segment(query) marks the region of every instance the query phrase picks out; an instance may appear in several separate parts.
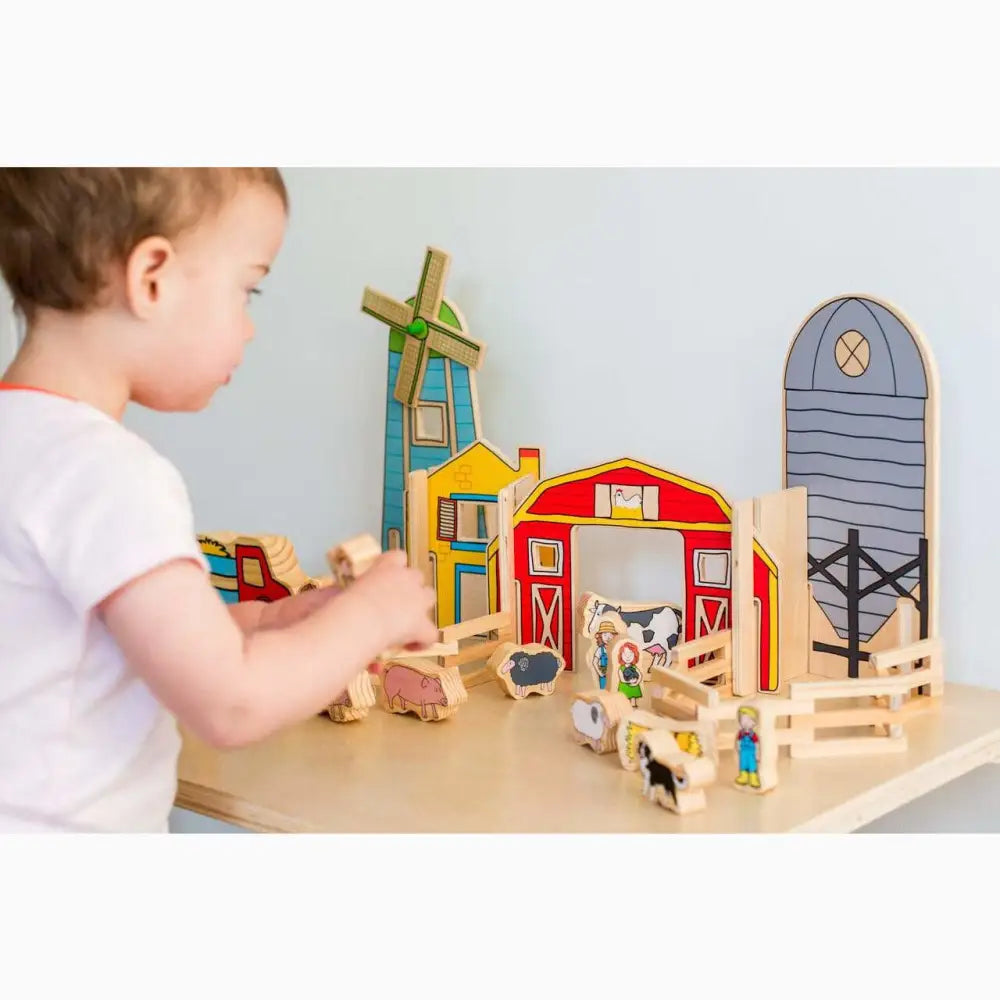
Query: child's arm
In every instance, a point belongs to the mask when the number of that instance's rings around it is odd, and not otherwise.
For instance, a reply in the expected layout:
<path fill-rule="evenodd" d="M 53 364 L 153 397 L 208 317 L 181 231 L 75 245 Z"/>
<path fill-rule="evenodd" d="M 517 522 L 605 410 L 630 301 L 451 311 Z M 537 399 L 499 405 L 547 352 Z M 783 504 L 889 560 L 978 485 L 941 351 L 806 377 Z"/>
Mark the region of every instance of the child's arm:
<path fill-rule="evenodd" d="M 246 601 L 226 606 L 243 633 L 248 634 L 262 628 L 284 627 L 300 621 L 341 591 L 339 587 L 332 585 L 312 590 L 300 592 L 275 602 Z"/>
<path fill-rule="evenodd" d="M 260 628 L 245 635 L 194 561 L 175 560 L 131 582 L 103 601 L 98 610 L 134 671 L 184 726 L 213 746 L 232 747 L 254 742 L 285 726 L 313 716 L 327 706 L 385 649 L 400 645 L 433 643 L 439 634 L 427 615 L 435 597 L 417 570 L 406 568 L 404 552 L 388 551 L 347 591 L 336 595 L 307 591 L 299 605 L 315 605 L 305 617 L 289 626 Z"/>

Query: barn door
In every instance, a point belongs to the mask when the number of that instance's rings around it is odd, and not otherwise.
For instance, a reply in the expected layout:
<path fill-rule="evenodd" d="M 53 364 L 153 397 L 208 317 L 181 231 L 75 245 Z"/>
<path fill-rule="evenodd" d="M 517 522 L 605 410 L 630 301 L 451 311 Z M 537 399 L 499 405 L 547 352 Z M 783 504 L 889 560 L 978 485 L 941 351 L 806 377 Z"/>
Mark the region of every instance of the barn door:
<path fill-rule="evenodd" d="M 728 598 L 707 597 L 700 595 L 696 595 L 695 604 L 695 638 L 727 629 L 729 625 L 729 617 L 730 603 Z M 700 664 L 715 658 L 714 652 L 698 657 L 695 662 Z"/>
<path fill-rule="evenodd" d="M 532 624 L 531 634 L 533 642 L 541 643 L 561 652 L 563 640 L 562 628 L 563 614 L 563 596 L 561 587 L 552 585 L 532 584 L 531 614 Z"/>
<path fill-rule="evenodd" d="M 697 595 L 695 611 L 695 638 L 729 628 L 729 598 L 719 598 Z"/>

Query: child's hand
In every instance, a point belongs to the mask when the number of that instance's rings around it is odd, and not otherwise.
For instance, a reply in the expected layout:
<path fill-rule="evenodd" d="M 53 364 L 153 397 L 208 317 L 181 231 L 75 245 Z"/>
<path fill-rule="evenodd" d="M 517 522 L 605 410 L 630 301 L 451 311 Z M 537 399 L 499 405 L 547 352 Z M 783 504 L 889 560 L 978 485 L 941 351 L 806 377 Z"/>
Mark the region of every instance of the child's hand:
<path fill-rule="evenodd" d="M 435 600 L 435 591 L 425 585 L 420 571 L 407 567 L 405 551 L 392 550 L 382 554 L 362 576 L 346 592 L 352 599 L 363 601 L 382 634 L 385 647 L 404 646 L 419 648 L 438 641 L 438 630 L 427 615 Z"/>

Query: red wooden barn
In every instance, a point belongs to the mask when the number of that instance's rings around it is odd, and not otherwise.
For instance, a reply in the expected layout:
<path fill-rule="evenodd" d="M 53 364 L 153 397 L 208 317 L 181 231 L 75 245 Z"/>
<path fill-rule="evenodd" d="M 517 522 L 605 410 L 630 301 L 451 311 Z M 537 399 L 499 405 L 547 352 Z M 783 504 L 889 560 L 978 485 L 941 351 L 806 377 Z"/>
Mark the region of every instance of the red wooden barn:
<path fill-rule="evenodd" d="M 575 528 L 588 525 L 606 525 L 678 531 L 684 538 L 684 640 L 729 627 L 732 602 L 732 511 L 725 499 L 713 488 L 628 458 L 542 481 L 513 514 L 513 563 L 521 642 L 540 642 L 559 650 L 572 670 L 574 650 L 574 612 L 578 595 L 574 592 Z M 759 626 L 759 686 L 762 691 L 777 690 L 777 571 L 773 562 L 755 541 L 753 579 Z M 495 593 L 502 590 L 497 579 Z M 493 560 L 496 573 L 500 561 Z"/>

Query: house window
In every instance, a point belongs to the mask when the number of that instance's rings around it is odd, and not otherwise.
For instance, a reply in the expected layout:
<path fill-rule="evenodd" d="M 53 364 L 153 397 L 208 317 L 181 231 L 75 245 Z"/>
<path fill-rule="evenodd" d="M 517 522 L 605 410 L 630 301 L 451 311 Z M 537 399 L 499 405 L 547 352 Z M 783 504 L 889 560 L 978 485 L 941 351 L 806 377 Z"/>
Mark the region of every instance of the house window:
<path fill-rule="evenodd" d="M 694 551 L 694 566 L 695 586 L 701 587 L 730 588 L 730 569 L 731 555 L 728 550 L 709 550 L 699 549 Z"/>
<path fill-rule="evenodd" d="M 438 540 L 447 541 L 456 541 L 457 531 L 458 503 L 451 498 L 438 498 L 437 536 Z"/>
<path fill-rule="evenodd" d="M 416 407 L 411 420 L 411 433 L 412 443 L 416 445 L 429 445 L 448 446 L 448 424 L 446 404 L 434 402 L 420 402 Z"/>
<path fill-rule="evenodd" d="M 457 541 L 488 542 L 498 534 L 498 525 L 497 505 L 496 501 L 457 501 Z"/>
<path fill-rule="evenodd" d="M 563 572 L 563 547 L 562 542 L 545 540 L 531 539 L 529 543 L 530 559 L 530 571 L 532 575 L 553 576 L 561 576 Z"/>

